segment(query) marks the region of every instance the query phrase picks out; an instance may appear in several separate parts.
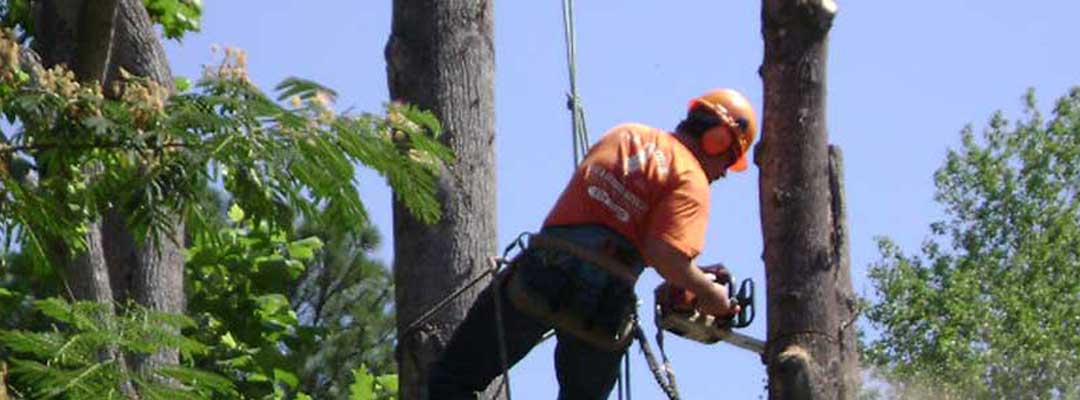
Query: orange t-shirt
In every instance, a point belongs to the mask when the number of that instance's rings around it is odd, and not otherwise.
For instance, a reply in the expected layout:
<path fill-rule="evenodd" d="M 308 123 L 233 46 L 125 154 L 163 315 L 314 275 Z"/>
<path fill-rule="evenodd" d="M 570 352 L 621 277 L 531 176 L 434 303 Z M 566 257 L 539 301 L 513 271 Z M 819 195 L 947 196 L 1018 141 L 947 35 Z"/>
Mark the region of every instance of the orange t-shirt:
<path fill-rule="evenodd" d="M 662 130 L 639 124 L 618 125 L 606 133 L 589 151 L 544 222 L 544 226 L 584 224 L 600 224 L 618 232 L 640 250 L 647 239 L 663 240 L 690 258 L 696 257 L 703 249 L 709 206 L 709 184 L 705 173 L 696 157 L 672 135 Z"/>

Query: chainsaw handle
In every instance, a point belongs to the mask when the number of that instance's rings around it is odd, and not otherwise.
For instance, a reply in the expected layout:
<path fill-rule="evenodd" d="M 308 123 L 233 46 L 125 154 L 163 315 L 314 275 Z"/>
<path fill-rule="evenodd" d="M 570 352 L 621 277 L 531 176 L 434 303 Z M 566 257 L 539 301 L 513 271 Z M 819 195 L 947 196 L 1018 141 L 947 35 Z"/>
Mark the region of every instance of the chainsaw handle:
<path fill-rule="evenodd" d="M 726 284 L 731 301 L 740 306 L 741 310 L 738 314 L 732 316 L 728 322 L 728 326 L 732 328 L 743 328 L 749 326 L 753 321 L 756 315 L 755 298 L 755 286 L 752 279 L 748 278 L 742 281 L 737 294 L 734 290 L 734 282 L 728 281 Z"/>

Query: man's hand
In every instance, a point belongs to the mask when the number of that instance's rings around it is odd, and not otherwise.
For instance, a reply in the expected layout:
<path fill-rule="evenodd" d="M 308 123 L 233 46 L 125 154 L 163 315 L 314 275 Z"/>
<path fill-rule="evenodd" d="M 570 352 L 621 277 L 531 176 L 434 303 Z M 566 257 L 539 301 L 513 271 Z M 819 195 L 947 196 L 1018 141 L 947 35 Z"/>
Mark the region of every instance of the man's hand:
<path fill-rule="evenodd" d="M 738 313 L 741 307 L 732 303 L 729 298 L 726 287 L 715 282 L 716 276 L 704 272 L 695 265 L 692 260 L 662 240 L 649 240 L 644 245 L 643 254 L 648 262 L 653 265 L 665 280 L 675 286 L 687 289 L 696 296 L 696 308 L 701 312 L 721 318 L 727 318 Z"/>
<path fill-rule="evenodd" d="M 740 312 L 740 306 L 730 300 L 727 287 L 717 283 L 712 283 L 699 292 L 695 292 L 697 302 L 695 306 L 700 312 L 720 318 L 728 318 Z"/>
<path fill-rule="evenodd" d="M 732 283 L 732 276 L 730 272 L 722 263 L 718 263 L 710 265 L 698 267 L 713 281 L 722 284 Z"/>

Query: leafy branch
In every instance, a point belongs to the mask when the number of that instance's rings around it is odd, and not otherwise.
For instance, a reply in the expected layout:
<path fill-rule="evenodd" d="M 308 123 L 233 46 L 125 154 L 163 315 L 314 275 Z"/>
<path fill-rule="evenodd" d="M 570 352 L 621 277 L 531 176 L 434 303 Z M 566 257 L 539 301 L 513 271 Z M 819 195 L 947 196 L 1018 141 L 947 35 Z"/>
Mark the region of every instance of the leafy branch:
<path fill-rule="evenodd" d="M 287 226 L 297 217 L 313 217 L 325 212 L 340 220 L 363 221 L 368 216 L 356 188 L 356 165 L 368 166 L 384 176 L 406 206 L 423 221 L 434 222 L 440 217 L 440 206 L 435 197 L 435 178 L 453 154 L 436 140 L 441 128 L 431 114 L 407 105 L 387 104 L 385 115 L 337 113 L 331 108 L 335 92 L 317 83 L 299 78 L 288 78 L 275 88 L 277 98 L 271 98 L 248 80 L 245 53 L 228 49 L 221 63 L 207 69 L 191 91 L 173 94 L 156 82 L 125 75 L 119 85 L 108 89 L 117 96 L 104 96 L 102 87 L 78 83 L 70 72 L 60 67 L 44 70 L 37 66 L 20 64 L 20 49 L 11 31 L 0 39 L 0 113 L 19 130 L 0 143 L 0 230 L 20 232 L 24 249 L 45 249 L 39 238 L 61 238 L 73 254 L 83 248 L 83 227 L 111 208 L 126 213 L 137 238 L 171 226 L 169 219 L 178 212 L 197 222 L 208 213 L 196 199 L 217 181 L 256 220 Z"/>
<path fill-rule="evenodd" d="M 12 351 L 10 376 L 12 388 L 24 393 L 31 398 L 99 399 L 104 398 L 123 398 L 120 388 L 120 382 L 134 381 L 140 388 L 140 392 L 146 399 L 201 399 L 217 394 L 229 396 L 235 392 L 232 382 L 216 374 L 182 366 L 164 366 L 156 369 L 134 372 L 121 367 L 112 359 L 101 359 L 97 354 L 115 348 L 134 354 L 151 354 L 165 348 L 177 348 L 186 358 L 207 352 L 207 346 L 179 334 L 180 329 L 195 325 L 188 317 L 151 311 L 136 305 L 129 305 L 126 312 L 119 315 L 107 311 L 109 305 L 92 302 L 69 303 L 53 298 L 35 302 L 35 308 L 54 322 L 54 330 L 45 332 L 0 331 L 0 346 Z"/>

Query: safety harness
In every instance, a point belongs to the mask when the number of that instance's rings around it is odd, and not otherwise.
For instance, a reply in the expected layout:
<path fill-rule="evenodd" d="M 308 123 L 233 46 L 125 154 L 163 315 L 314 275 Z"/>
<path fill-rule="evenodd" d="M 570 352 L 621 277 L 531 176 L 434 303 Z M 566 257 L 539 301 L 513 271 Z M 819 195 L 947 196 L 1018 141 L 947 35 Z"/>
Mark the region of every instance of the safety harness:
<path fill-rule="evenodd" d="M 632 340 L 637 339 L 654 378 L 669 399 L 678 400 L 679 396 L 674 373 L 664 347 L 663 330 L 660 318 L 655 319 L 657 344 L 662 358 L 658 361 L 640 325 L 636 309 L 628 313 L 618 329 L 611 331 L 583 319 L 581 314 L 570 308 L 555 308 L 548 305 L 548 296 L 533 289 L 524 282 L 517 270 L 517 263 L 525 253 L 524 239 L 528 239 L 528 249 L 534 251 L 554 251 L 576 258 L 581 262 L 603 270 L 632 288 L 637 281 L 637 274 L 632 267 L 613 255 L 609 249 L 598 251 L 552 235 L 540 233 L 535 234 L 527 233 L 521 235 L 515 243 L 522 251 L 509 263 L 511 267 L 507 274 L 506 291 L 514 306 L 535 317 L 551 322 L 556 329 L 573 335 L 577 338 L 597 348 L 613 352 L 625 351 Z M 620 378 L 620 398 L 622 398 L 622 379 L 629 381 L 629 363 L 627 359 L 624 374 Z M 629 398 L 629 384 L 625 393 Z"/>
<path fill-rule="evenodd" d="M 596 348 L 611 352 L 622 352 L 633 338 L 634 321 L 632 308 L 626 310 L 623 320 L 615 326 L 599 323 L 591 318 L 591 310 L 583 310 L 570 299 L 559 299 L 559 293 L 550 293 L 529 282 L 530 278 L 521 268 L 560 268 L 549 264 L 543 255 L 553 253 L 576 258 L 579 263 L 598 268 L 606 272 L 631 292 L 638 276 L 628 265 L 611 254 L 615 251 L 600 252 L 551 234 L 537 233 L 523 235 L 528 241 L 528 253 L 523 252 L 510 262 L 511 269 L 507 275 L 506 289 L 508 296 L 515 307 L 533 317 L 551 322 L 557 330 L 569 333 Z M 570 271 L 535 271 L 550 274 L 570 274 Z M 538 261 L 543 266 L 519 265 Z"/>

